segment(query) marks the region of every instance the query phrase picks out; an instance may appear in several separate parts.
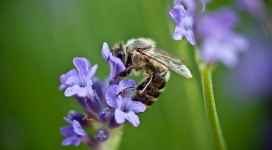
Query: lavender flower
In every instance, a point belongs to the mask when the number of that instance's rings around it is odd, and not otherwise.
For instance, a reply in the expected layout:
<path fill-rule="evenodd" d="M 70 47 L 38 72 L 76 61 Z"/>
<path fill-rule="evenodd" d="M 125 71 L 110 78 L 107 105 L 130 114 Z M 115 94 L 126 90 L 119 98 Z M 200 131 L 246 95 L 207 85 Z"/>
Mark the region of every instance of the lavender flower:
<path fill-rule="evenodd" d="M 67 74 L 61 76 L 61 81 L 62 83 L 61 88 L 68 87 L 65 91 L 65 96 L 70 97 L 68 96 L 78 95 L 79 97 L 83 97 L 87 96 L 89 92 L 92 92 L 92 87 L 91 89 L 92 84 L 93 84 L 91 79 L 94 75 L 97 69 L 97 65 L 91 66 L 90 62 L 87 59 L 83 58 L 76 58 L 78 57 L 74 58 L 73 62 L 77 69 L 77 72 L 74 70 L 69 71 Z"/>
<path fill-rule="evenodd" d="M 117 76 L 118 74 L 126 69 L 122 61 L 118 58 L 112 55 L 112 51 L 111 53 L 108 45 L 105 41 L 103 44 L 102 53 L 102 55 L 105 61 L 107 61 L 109 63 L 111 71 L 110 72 L 110 77 L 109 77 L 111 82 L 113 83 L 111 84 L 117 84 L 120 78 L 121 77 Z"/>
<path fill-rule="evenodd" d="M 137 127 L 140 123 L 138 116 L 134 113 L 144 112 L 146 109 L 145 105 L 140 102 L 134 101 L 132 101 L 132 97 L 128 95 L 121 95 L 123 94 L 118 95 L 122 90 L 128 87 L 135 87 L 136 85 L 136 83 L 132 80 L 128 79 L 124 79 L 118 84 L 120 85 L 113 85 L 108 88 L 106 92 L 106 101 L 109 106 L 113 108 L 115 108 L 115 119 L 118 124 L 121 124 L 125 122 L 125 120 L 129 121 L 135 127 Z"/>
<path fill-rule="evenodd" d="M 190 7 L 196 8 L 197 2 L 189 2 L 184 0 L 180 0 L 177 2 L 181 3 L 182 2 L 189 6 L 188 7 L 187 12 L 182 5 L 177 5 L 169 12 L 170 14 L 177 24 L 172 37 L 176 40 L 181 40 L 184 35 L 189 42 L 193 45 L 197 44 L 199 47 L 202 61 L 207 64 L 216 63 L 214 62 L 220 61 L 230 68 L 236 65 L 238 60 L 238 53 L 246 50 L 248 46 L 248 43 L 246 39 L 243 35 L 235 33 L 233 28 L 237 25 L 238 19 L 237 15 L 230 9 L 224 8 L 216 12 L 212 13 L 203 14 L 195 15 L 196 13 L 191 11 Z M 198 41 L 198 43 L 195 42 Z"/>
<path fill-rule="evenodd" d="M 110 74 L 102 83 L 99 78 L 93 76 L 97 69 L 97 65 L 92 66 L 88 60 L 84 58 L 74 58 L 73 62 L 76 68 L 65 74 L 61 75 L 60 79 L 61 83 L 59 89 L 67 88 L 65 91 L 65 96 L 74 96 L 79 103 L 84 109 L 86 116 L 74 111 L 69 112 L 68 118 L 63 118 L 71 125 L 62 127 L 59 132 L 67 137 L 63 140 L 62 145 L 73 145 L 78 146 L 80 142 L 83 142 L 88 146 L 95 149 L 101 147 L 101 142 L 106 141 L 109 137 L 109 130 L 118 127 L 127 120 L 131 122 L 135 127 L 139 125 L 139 118 L 135 113 L 143 112 L 146 109 L 144 104 L 131 100 L 133 96 L 129 95 L 126 96 L 121 94 L 117 97 L 116 94 L 125 88 L 130 87 L 136 87 L 136 83 L 132 80 L 126 79 L 119 83 L 119 73 L 125 70 L 125 66 L 120 59 L 112 55 L 107 43 L 103 43 L 102 56 L 107 61 L 110 66 Z M 86 134 L 82 127 L 89 127 L 96 131 L 96 135 L 93 136 Z M 97 127 L 106 127 L 106 129 L 101 129 L 97 130 Z M 114 93 L 114 96 L 110 95 Z M 116 135 L 114 135 L 116 139 Z"/>
<path fill-rule="evenodd" d="M 72 126 L 65 126 L 60 128 L 60 131 L 62 135 L 66 136 L 66 138 L 62 141 L 62 145 L 68 145 L 75 144 L 73 145 L 78 146 L 83 138 L 86 136 L 87 136 L 83 129 L 82 128 L 79 122 L 75 120 L 70 120 L 69 118 L 65 118 L 64 116 L 64 120 Z"/>
<path fill-rule="evenodd" d="M 200 46 L 200 50 L 202 61 L 208 64 L 214 63 L 220 61 L 230 68 L 236 65 L 238 60 L 238 53 L 246 50 L 248 46 L 248 42 L 244 36 L 240 34 L 238 34 L 233 31 L 238 21 L 238 17 L 231 9 L 223 8 L 216 12 L 203 15 L 198 21 L 197 32 L 198 38 L 202 39 L 202 42 Z M 213 30 L 206 30 L 210 28 L 211 26 Z"/>
<path fill-rule="evenodd" d="M 180 40 L 184 37 L 183 36 L 193 45 L 195 44 L 195 38 L 193 29 L 193 25 L 194 21 L 193 18 L 193 14 L 188 11 L 186 11 L 182 5 L 177 5 L 169 12 L 172 17 L 176 23 L 177 24 L 175 30 L 175 31 L 173 34 L 173 38 L 176 40 Z"/>

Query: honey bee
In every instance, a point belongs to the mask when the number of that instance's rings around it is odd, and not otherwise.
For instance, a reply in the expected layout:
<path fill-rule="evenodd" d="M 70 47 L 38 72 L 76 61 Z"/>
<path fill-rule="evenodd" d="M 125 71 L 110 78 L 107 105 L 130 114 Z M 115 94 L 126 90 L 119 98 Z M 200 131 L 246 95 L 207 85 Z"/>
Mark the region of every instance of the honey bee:
<path fill-rule="evenodd" d="M 129 40 L 126 44 L 120 43 L 115 44 L 112 50 L 114 56 L 119 58 L 124 64 L 126 68 L 123 72 L 119 73 L 118 76 L 127 76 L 133 72 L 138 72 L 143 69 L 145 70 L 144 74 L 145 78 L 142 82 L 135 87 L 127 88 L 120 92 L 124 94 L 135 94 L 134 100 L 139 101 L 148 106 L 155 102 L 160 94 L 164 89 L 164 87 L 170 76 L 170 71 L 169 73 L 168 68 L 187 78 L 193 78 L 188 68 L 183 64 L 179 58 L 163 50 L 157 49 L 154 41 L 150 39 L 144 38 L 140 38 L 138 39 L 133 39 Z"/>

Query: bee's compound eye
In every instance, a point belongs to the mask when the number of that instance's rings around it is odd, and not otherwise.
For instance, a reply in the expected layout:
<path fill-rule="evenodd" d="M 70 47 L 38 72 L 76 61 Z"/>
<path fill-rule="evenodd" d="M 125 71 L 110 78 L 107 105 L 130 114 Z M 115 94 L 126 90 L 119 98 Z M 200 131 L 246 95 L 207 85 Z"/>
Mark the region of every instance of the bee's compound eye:
<path fill-rule="evenodd" d="M 117 57 L 123 61 L 125 55 L 124 51 L 120 50 L 117 52 Z"/>

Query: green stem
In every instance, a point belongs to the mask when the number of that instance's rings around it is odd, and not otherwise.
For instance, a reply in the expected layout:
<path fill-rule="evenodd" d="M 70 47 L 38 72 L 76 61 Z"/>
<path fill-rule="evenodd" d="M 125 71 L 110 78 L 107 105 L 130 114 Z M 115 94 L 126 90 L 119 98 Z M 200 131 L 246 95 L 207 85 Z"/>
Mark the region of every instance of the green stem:
<path fill-rule="evenodd" d="M 203 101 L 201 101 L 202 97 L 202 93 L 197 80 L 196 75 L 192 75 L 194 76 L 193 78 L 182 81 L 184 85 L 186 95 L 189 108 L 192 127 L 193 128 L 192 133 L 196 144 L 194 145 L 197 150 L 202 150 L 211 149 L 212 145 L 209 143 L 211 143 L 211 139 L 207 138 L 206 135 L 209 135 L 209 131 L 204 129 L 208 129 L 208 125 L 206 121 L 207 121 L 205 114 L 202 113 L 206 110 L 204 110 L 204 105 Z M 193 63 L 192 63 L 194 60 L 190 58 L 189 50 L 187 46 L 188 46 L 186 42 L 177 41 L 177 46 L 179 50 L 180 56 L 180 58 L 184 59 L 189 62 L 187 63 L 193 65 Z M 193 66 L 190 67 L 193 68 Z"/>
<path fill-rule="evenodd" d="M 211 74 L 211 66 L 209 65 L 207 66 L 201 66 L 200 69 L 202 76 L 202 83 L 204 98 L 206 109 L 206 111 L 210 125 L 212 132 L 215 148 L 217 150 L 227 150 L 227 149 L 221 129 L 218 118 L 215 104 L 213 92 Z"/>

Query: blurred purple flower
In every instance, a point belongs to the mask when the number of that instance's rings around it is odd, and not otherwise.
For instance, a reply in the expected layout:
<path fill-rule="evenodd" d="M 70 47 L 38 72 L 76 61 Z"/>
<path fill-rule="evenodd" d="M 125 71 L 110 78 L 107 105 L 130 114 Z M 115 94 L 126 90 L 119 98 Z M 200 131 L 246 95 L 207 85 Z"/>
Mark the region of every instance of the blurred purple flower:
<path fill-rule="evenodd" d="M 66 136 L 66 138 L 62 141 L 62 145 L 64 146 L 74 144 L 76 146 L 78 146 L 86 134 L 82 128 L 79 122 L 75 120 L 70 120 L 72 119 L 66 118 L 64 116 L 64 120 L 72 126 L 65 126 L 60 128 L 60 131 L 62 135 Z"/>
<path fill-rule="evenodd" d="M 253 14 L 254 15 L 259 14 L 263 15 L 265 8 L 262 0 L 239 0 L 237 1 L 239 6 L 239 7 Z"/>
<path fill-rule="evenodd" d="M 90 93 L 88 92 L 92 92 L 92 84 L 93 84 L 91 79 L 94 75 L 97 69 L 97 65 L 91 66 L 90 62 L 85 58 L 79 58 L 77 57 L 73 59 L 73 62 L 77 69 L 77 73 L 75 69 L 74 69 L 68 72 L 68 73 L 61 76 L 61 83 L 62 83 L 60 88 L 64 89 L 62 88 L 68 87 L 65 91 L 65 96 L 69 97 L 70 96 L 77 95 L 80 97 L 85 97 Z"/>
<path fill-rule="evenodd" d="M 201 13 L 204 12 L 206 3 L 211 1 L 209 0 L 175 0 L 174 3 L 174 5 L 182 5 L 186 7 L 188 11 L 190 11 L 192 13 L 197 13 L 197 9 L 199 9 Z"/>
<path fill-rule="evenodd" d="M 238 60 L 238 53 L 245 51 L 248 47 L 248 43 L 246 38 L 242 35 L 238 34 L 233 31 L 238 21 L 237 15 L 230 9 L 225 8 L 213 13 L 208 13 L 204 15 L 198 20 L 197 33 L 197 38 L 202 39 L 202 43 L 200 46 L 200 50 L 202 61 L 206 63 L 214 63 L 220 61 L 228 67 L 232 67 L 236 65 Z M 212 31 L 208 29 L 212 27 Z"/>
<path fill-rule="evenodd" d="M 231 91 L 241 96 L 256 97 L 259 99 L 262 97 L 272 97 L 272 84 L 271 80 L 272 72 L 272 54 L 271 43 L 270 45 L 260 44 L 252 44 L 250 50 L 246 53 L 244 57 L 241 61 L 241 63 L 237 68 L 230 76 L 227 81 L 232 80 L 234 81 L 231 85 L 233 91 Z"/>
<path fill-rule="evenodd" d="M 112 52 L 110 52 L 110 49 L 107 43 L 105 42 L 104 41 L 102 51 L 102 55 L 105 61 L 107 61 L 108 64 L 109 62 L 110 68 L 110 73 L 109 82 L 111 82 L 111 84 L 117 84 L 120 78 L 119 76 L 117 77 L 116 77 L 118 74 L 126 69 L 122 61 L 118 58 L 112 55 Z"/>
<path fill-rule="evenodd" d="M 193 45 L 195 44 L 195 38 L 193 28 L 194 21 L 193 18 L 193 14 L 188 11 L 188 10 L 186 11 L 182 5 L 176 5 L 169 13 L 172 17 L 176 23 L 176 25 L 175 30 L 173 34 L 173 38 L 176 40 L 180 40 L 184 37 L 183 36 Z"/>
<path fill-rule="evenodd" d="M 173 38 L 176 40 L 181 40 L 183 36 L 193 45 L 197 44 L 199 46 L 202 62 L 209 64 L 214 63 L 220 61 L 228 67 L 232 67 L 236 65 L 238 60 L 238 53 L 246 50 L 248 46 L 247 39 L 243 35 L 235 33 L 234 29 L 238 22 L 238 18 L 236 14 L 230 9 L 224 8 L 218 11 L 213 13 L 199 14 L 195 11 L 199 2 L 203 2 L 205 4 L 205 2 L 203 1 L 176 0 L 174 8 L 169 12 L 172 17 L 176 23 L 175 31 L 173 34 Z M 187 12 L 181 4 L 188 6 Z M 202 10 L 205 5 L 203 5 Z"/>
<path fill-rule="evenodd" d="M 125 95 L 119 94 L 121 95 L 118 95 L 122 90 L 128 87 L 134 87 L 137 85 L 136 84 L 133 80 L 129 79 L 124 79 L 118 84 L 120 85 L 113 85 L 108 88 L 106 92 L 105 98 L 107 103 L 110 107 L 115 108 L 115 119 L 118 124 L 121 124 L 125 122 L 125 120 L 131 122 L 134 127 L 137 127 L 140 123 L 138 116 L 134 113 L 137 113 L 144 112 L 146 109 L 145 105 L 140 102 L 134 101 L 132 101 L 132 96 Z"/>

